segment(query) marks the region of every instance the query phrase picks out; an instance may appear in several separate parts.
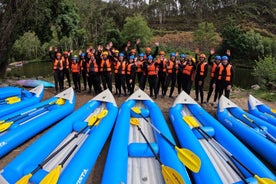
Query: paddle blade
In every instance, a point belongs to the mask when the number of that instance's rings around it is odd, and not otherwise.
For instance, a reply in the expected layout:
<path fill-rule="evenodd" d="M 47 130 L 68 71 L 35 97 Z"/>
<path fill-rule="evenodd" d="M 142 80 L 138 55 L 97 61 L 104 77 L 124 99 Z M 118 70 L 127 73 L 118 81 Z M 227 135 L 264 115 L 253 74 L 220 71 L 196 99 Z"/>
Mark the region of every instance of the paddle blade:
<path fill-rule="evenodd" d="M 58 98 L 58 99 L 55 103 L 58 105 L 63 105 L 64 104 L 66 100 L 62 98 Z"/>
<path fill-rule="evenodd" d="M 102 110 L 97 116 L 100 120 L 101 119 L 104 117 L 108 114 L 108 110 L 106 109 Z"/>
<path fill-rule="evenodd" d="M 92 126 L 97 120 L 97 119 L 96 115 L 93 115 L 89 117 L 88 122 L 88 126 Z"/>
<path fill-rule="evenodd" d="M 141 112 L 140 108 L 136 107 L 134 107 L 130 109 L 137 114 L 141 114 Z"/>
<path fill-rule="evenodd" d="M 271 112 L 275 114 L 276 114 L 276 109 L 271 109 Z"/>
<path fill-rule="evenodd" d="M 254 177 L 258 182 L 258 184 L 276 184 L 276 182 L 271 179 L 267 178 L 261 178 L 257 175 L 254 175 Z"/>
<path fill-rule="evenodd" d="M 135 126 L 139 125 L 139 122 L 137 118 L 131 118 L 130 121 L 131 124 Z"/>
<path fill-rule="evenodd" d="M 30 179 L 32 176 L 32 174 L 30 173 L 24 176 L 19 180 L 14 184 L 28 184 Z"/>
<path fill-rule="evenodd" d="M 183 119 L 189 126 L 194 128 L 199 127 L 199 125 L 196 120 L 195 120 L 193 116 L 190 116 L 186 115 L 188 116 L 183 116 Z"/>
<path fill-rule="evenodd" d="M 179 159 L 183 164 L 184 165 L 192 171 L 196 173 L 199 172 L 199 171 L 201 167 L 201 161 L 199 157 L 194 153 L 188 149 L 182 148 L 178 148 L 176 145 L 175 148 L 176 152 L 177 150 L 177 155 Z"/>
<path fill-rule="evenodd" d="M 41 180 L 40 184 L 56 184 L 59 178 L 61 171 L 62 167 L 63 166 L 59 165 L 50 172 Z"/>
<path fill-rule="evenodd" d="M 9 130 L 9 128 L 12 124 L 14 122 L 6 122 L 1 124 L 0 125 L 0 133 L 6 131 L 8 128 Z"/>
<path fill-rule="evenodd" d="M 16 96 L 14 97 L 10 97 L 6 99 L 7 104 L 13 104 L 21 101 L 22 100 L 18 97 Z"/>
<path fill-rule="evenodd" d="M 161 165 L 162 174 L 165 182 L 167 184 L 183 184 L 185 183 L 181 175 L 175 170 L 167 166 Z"/>

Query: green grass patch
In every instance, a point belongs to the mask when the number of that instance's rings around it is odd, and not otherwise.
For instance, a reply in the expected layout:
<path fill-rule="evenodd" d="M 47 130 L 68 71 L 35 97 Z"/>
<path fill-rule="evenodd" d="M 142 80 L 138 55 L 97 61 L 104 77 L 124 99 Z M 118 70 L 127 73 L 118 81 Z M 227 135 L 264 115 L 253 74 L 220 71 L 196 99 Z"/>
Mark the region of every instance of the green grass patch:
<path fill-rule="evenodd" d="M 275 91 L 271 91 L 259 90 L 252 90 L 251 93 L 254 97 L 266 100 L 266 101 L 275 102 L 276 102 L 276 95 Z"/>

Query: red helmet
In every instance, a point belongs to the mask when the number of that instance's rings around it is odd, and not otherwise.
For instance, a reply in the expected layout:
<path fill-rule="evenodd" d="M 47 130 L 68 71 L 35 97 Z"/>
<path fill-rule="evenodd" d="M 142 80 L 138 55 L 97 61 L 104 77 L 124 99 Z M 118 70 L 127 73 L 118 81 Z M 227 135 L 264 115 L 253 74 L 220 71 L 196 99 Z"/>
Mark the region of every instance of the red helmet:
<path fill-rule="evenodd" d="M 151 52 L 151 48 L 150 47 L 146 47 L 145 50 L 147 52 Z"/>
<path fill-rule="evenodd" d="M 200 58 L 202 58 L 206 59 L 206 55 L 204 54 L 200 54 Z"/>
<path fill-rule="evenodd" d="M 64 51 L 64 55 L 68 55 L 68 52 L 66 51 Z"/>
<path fill-rule="evenodd" d="M 165 52 L 164 51 L 160 51 L 159 55 L 165 55 Z"/>

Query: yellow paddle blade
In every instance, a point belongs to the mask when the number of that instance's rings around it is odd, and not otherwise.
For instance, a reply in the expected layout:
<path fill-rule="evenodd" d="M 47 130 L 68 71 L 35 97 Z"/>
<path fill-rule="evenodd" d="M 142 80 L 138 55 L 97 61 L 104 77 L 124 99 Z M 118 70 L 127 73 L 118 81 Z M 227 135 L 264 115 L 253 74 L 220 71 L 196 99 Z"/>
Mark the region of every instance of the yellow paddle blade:
<path fill-rule="evenodd" d="M 193 116 L 187 116 L 189 115 L 185 116 L 184 115 L 183 119 L 189 126 L 194 128 L 199 127 L 199 125 L 196 120 L 195 120 Z"/>
<path fill-rule="evenodd" d="M 130 121 L 131 124 L 135 126 L 139 125 L 139 122 L 137 118 L 131 118 Z"/>
<path fill-rule="evenodd" d="M 164 180 L 166 184 L 185 184 L 185 183 L 181 175 L 175 170 L 167 166 L 163 165 L 161 165 L 161 169 Z"/>
<path fill-rule="evenodd" d="M 271 109 L 271 112 L 275 114 L 276 114 L 276 109 Z"/>
<path fill-rule="evenodd" d="M 108 110 L 106 109 L 103 110 L 97 115 L 99 119 L 101 119 L 107 115 L 108 114 Z"/>
<path fill-rule="evenodd" d="M 141 112 L 140 108 L 136 107 L 134 107 L 130 109 L 137 114 L 141 114 Z"/>
<path fill-rule="evenodd" d="M 59 178 L 61 171 L 62 167 L 63 166 L 59 165 L 51 171 L 41 180 L 40 184 L 56 184 Z"/>
<path fill-rule="evenodd" d="M 32 176 L 32 174 L 30 173 L 24 176 L 19 180 L 14 184 L 28 184 L 30 179 Z"/>
<path fill-rule="evenodd" d="M 254 175 L 254 177 L 258 182 L 258 184 L 276 184 L 276 182 L 271 179 L 267 178 L 261 178 L 257 175 Z"/>
<path fill-rule="evenodd" d="M 93 115 L 89 117 L 88 122 L 88 126 L 92 126 L 97 120 L 97 119 L 96 115 Z"/>
<path fill-rule="evenodd" d="M 62 98 L 58 98 L 58 99 L 55 103 L 58 105 L 63 105 L 66 101 L 66 100 Z"/>
<path fill-rule="evenodd" d="M 199 172 L 199 171 L 201 167 L 201 161 L 199 157 L 194 153 L 188 149 L 182 148 L 178 148 L 180 147 L 175 146 L 175 150 L 177 151 L 177 155 L 180 161 L 188 168 L 192 171 L 196 173 Z"/>
<path fill-rule="evenodd" d="M 20 98 L 16 96 L 12 97 L 10 97 L 6 99 L 7 104 L 13 104 L 21 101 L 21 98 Z"/>
<path fill-rule="evenodd" d="M 6 122 L 1 124 L 0 125 L 0 132 L 3 132 L 7 130 L 13 123 L 14 122 Z"/>

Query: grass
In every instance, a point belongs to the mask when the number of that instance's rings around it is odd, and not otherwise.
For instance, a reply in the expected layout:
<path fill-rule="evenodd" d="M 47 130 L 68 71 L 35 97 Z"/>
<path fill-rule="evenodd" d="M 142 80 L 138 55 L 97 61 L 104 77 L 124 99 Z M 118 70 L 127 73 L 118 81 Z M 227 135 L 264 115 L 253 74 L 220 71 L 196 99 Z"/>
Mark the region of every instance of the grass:
<path fill-rule="evenodd" d="M 276 95 L 275 91 L 269 91 L 261 89 L 259 90 L 252 90 L 251 93 L 254 97 L 266 100 L 272 102 L 276 102 Z"/>

